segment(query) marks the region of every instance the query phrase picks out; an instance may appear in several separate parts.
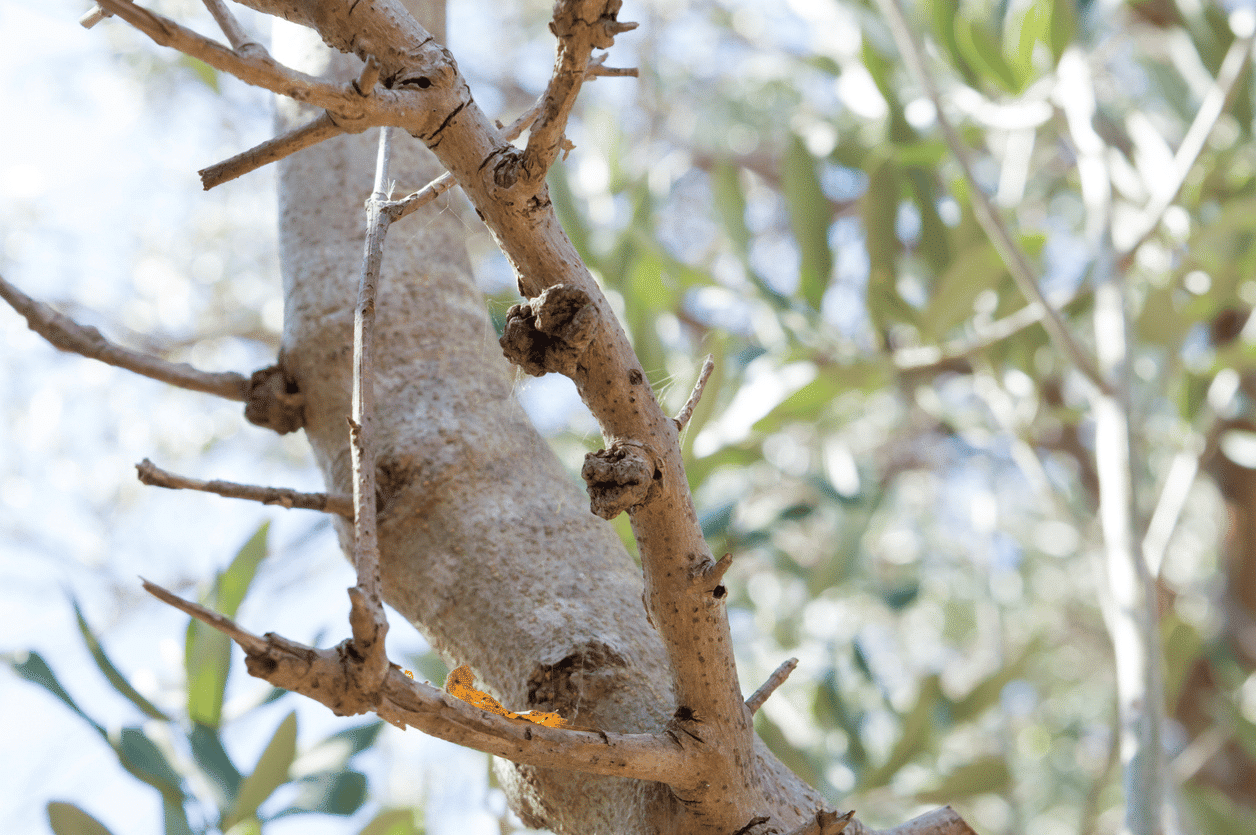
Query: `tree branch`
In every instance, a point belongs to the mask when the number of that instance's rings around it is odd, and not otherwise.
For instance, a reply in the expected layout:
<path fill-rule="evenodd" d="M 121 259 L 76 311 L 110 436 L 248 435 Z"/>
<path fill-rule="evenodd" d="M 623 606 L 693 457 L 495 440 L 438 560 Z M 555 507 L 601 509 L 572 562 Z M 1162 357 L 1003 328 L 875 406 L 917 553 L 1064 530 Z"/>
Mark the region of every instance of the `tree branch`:
<path fill-rule="evenodd" d="M 146 485 L 174 489 L 187 489 L 212 493 L 226 497 L 250 500 L 269 505 L 278 505 L 288 508 L 306 509 L 337 514 L 348 519 L 353 519 L 353 506 L 350 498 L 322 493 L 306 493 L 289 489 L 248 485 L 219 480 L 204 481 L 183 476 L 164 470 L 146 458 L 135 466 L 139 480 Z"/>
<path fill-rule="evenodd" d="M 241 628 L 234 621 L 145 580 L 142 585 L 150 594 L 231 637 L 245 652 L 249 673 L 281 688 L 297 692 L 327 706 L 338 715 L 354 715 L 372 711 L 396 725 L 413 727 L 429 735 L 517 762 L 541 767 L 667 783 L 681 789 L 689 789 L 694 778 L 692 758 L 665 734 L 624 734 L 542 726 L 489 713 L 426 684 L 415 682 L 394 665 L 389 667 L 381 689 L 367 693 L 358 688 L 359 677 L 347 670 L 358 663 L 344 643 L 332 649 L 315 649 L 271 633 L 259 637 Z"/>
<path fill-rule="evenodd" d="M 105 11 L 126 21 L 147 35 L 157 44 L 170 47 L 203 61 L 216 69 L 230 74 L 252 85 L 341 114 L 346 118 L 355 118 L 365 113 L 360 98 L 342 87 L 330 84 L 278 64 L 267 53 L 243 55 L 182 26 L 172 20 L 126 0 L 101 0 L 100 5 Z"/>
<path fill-rule="evenodd" d="M 1238 79 L 1250 58 L 1256 36 L 1248 34 L 1234 39 L 1224 58 L 1216 78 L 1203 99 L 1195 117 L 1175 154 L 1171 175 L 1151 181 L 1152 195 L 1140 218 L 1139 227 L 1131 243 L 1118 252 L 1117 258 L 1121 268 L 1126 268 L 1139 247 L 1151 237 L 1159 226 L 1165 212 L 1176 198 L 1233 91 Z"/>
<path fill-rule="evenodd" d="M 117 345 L 109 341 L 94 327 L 81 325 L 47 305 L 31 298 L 0 276 L 0 296 L 27 320 L 29 327 L 58 349 L 80 355 L 179 387 L 210 394 L 236 401 L 247 401 L 250 389 L 249 378 L 232 372 L 204 372 L 184 363 L 174 363 Z"/>
<path fill-rule="evenodd" d="M 541 182 L 564 145 L 567 120 L 581 87 L 591 70 L 590 58 L 593 48 L 610 49 L 616 35 L 636 29 L 637 23 L 621 23 L 616 19 L 623 0 L 557 0 L 550 29 L 559 41 L 554 71 L 542 100 L 540 113 L 529 137 L 522 164 L 525 175 L 533 183 Z"/>
<path fill-rule="evenodd" d="M 215 187 L 330 138 L 345 133 L 344 129 L 338 126 L 328 110 L 305 125 L 262 143 L 233 157 L 198 171 L 201 177 L 203 189 L 207 191 Z"/>
<path fill-rule="evenodd" d="M 941 96 L 931 76 L 924 66 L 923 54 L 914 34 L 907 22 L 900 0 L 877 0 L 905 63 L 934 106 L 938 123 L 946 143 L 970 187 L 973 208 L 977 219 L 1000 255 L 1026 300 L 1041 306 L 1044 315 L 1043 324 L 1056 347 L 1091 384 L 1100 391 L 1108 391 L 1108 386 L 1092 360 L 1042 293 L 1028 259 L 1009 231 L 1001 216 L 990 202 L 974 173 L 969 150 L 946 114 Z"/>

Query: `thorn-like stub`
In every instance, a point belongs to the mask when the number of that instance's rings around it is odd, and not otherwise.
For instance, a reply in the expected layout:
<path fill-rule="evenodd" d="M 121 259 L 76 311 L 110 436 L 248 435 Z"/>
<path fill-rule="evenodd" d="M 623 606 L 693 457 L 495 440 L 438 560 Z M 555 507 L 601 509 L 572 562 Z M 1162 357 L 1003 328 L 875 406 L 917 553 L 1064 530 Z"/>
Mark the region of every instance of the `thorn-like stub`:
<path fill-rule="evenodd" d="M 655 486 L 655 466 L 641 446 L 633 443 L 616 442 L 610 449 L 587 454 L 581 473 L 586 482 L 591 501 L 590 508 L 594 514 L 609 520 L 621 513 L 646 501 Z"/>
<path fill-rule="evenodd" d="M 500 342 L 504 355 L 530 375 L 539 376 L 552 372 L 573 375 L 577 364 L 595 335 L 599 321 L 597 311 L 584 291 L 567 285 L 555 285 L 525 304 L 514 305 L 508 312 L 505 330 Z"/>
<path fill-rule="evenodd" d="M 297 387 L 296 383 L 287 376 L 279 365 L 273 365 L 253 373 L 248 384 L 245 412 L 246 419 L 256 425 L 271 429 L 280 434 L 287 434 L 301 428 L 304 424 L 304 396 Z"/>

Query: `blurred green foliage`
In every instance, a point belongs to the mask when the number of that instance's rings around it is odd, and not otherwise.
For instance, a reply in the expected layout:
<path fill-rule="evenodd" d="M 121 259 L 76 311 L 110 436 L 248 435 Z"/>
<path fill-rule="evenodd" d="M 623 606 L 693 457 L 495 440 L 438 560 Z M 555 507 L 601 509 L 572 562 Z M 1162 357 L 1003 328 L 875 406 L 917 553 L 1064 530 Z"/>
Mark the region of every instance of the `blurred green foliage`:
<path fill-rule="evenodd" d="M 280 722 L 257 761 L 249 767 L 235 762 L 222 744 L 227 725 L 289 694 L 277 690 L 246 712 L 225 721 L 221 707 L 231 666 L 231 645 L 220 646 L 211 636 L 223 635 L 190 618 L 185 660 L 186 674 L 185 701 L 180 710 L 163 711 L 138 692 L 111 660 L 76 600 L 71 600 L 79 630 L 100 673 L 148 721 L 118 729 L 108 729 L 78 705 L 39 652 L 12 654 L 3 659 L 18 676 L 43 688 L 95 729 L 116 754 L 119 764 L 136 779 L 151 786 L 161 795 L 165 835 L 202 835 L 210 832 L 231 835 L 262 835 L 269 821 L 295 814 L 354 815 L 368 799 L 367 775 L 352 768 L 351 759 L 372 746 L 383 724 L 378 720 L 339 731 L 301 752 L 316 755 L 318 769 L 298 774 L 292 769 L 297 756 L 297 716 L 292 711 Z M 200 602 L 232 616 L 245 597 L 267 549 L 268 524 L 263 524 L 217 577 Z M 110 830 L 89 813 L 70 802 L 52 801 L 47 806 L 49 824 L 56 835 L 109 835 Z M 414 810 L 383 809 L 359 835 L 417 835 L 424 830 L 416 822 Z M 283 804 L 265 803 L 285 785 L 297 791 L 283 793 Z"/>

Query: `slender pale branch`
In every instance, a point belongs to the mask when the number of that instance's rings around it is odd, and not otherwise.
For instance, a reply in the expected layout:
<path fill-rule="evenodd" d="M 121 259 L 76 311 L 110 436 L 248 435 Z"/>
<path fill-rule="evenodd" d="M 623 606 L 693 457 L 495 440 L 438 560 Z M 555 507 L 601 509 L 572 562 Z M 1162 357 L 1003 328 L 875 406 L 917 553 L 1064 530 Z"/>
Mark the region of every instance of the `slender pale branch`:
<path fill-rule="evenodd" d="M 1186 451 L 1176 454 L 1170 467 L 1158 500 L 1142 542 L 1142 554 L 1152 576 L 1159 576 L 1167 548 L 1199 470 L 1199 457 Z"/>
<path fill-rule="evenodd" d="M 174 363 L 117 345 L 109 341 L 94 327 L 81 325 L 47 305 L 31 298 L 0 276 L 0 296 L 27 320 L 29 327 L 58 349 L 77 354 L 179 387 L 219 396 L 230 400 L 246 401 L 249 391 L 249 379 L 233 372 L 204 372 L 185 363 Z"/>
<path fill-rule="evenodd" d="M 381 127 L 373 191 L 367 203 L 367 229 L 354 323 L 352 415 L 350 419 L 350 445 L 353 475 L 354 533 L 353 559 L 357 574 L 357 584 L 350 592 L 352 608 L 350 618 L 355 644 L 363 657 L 362 671 L 368 682 L 382 682 L 389 667 L 383 640 L 388 628 L 381 597 L 376 503 L 375 376 L 375 312 L 386 234 L 393 216 L 385 208 L 391 146 L 391 128 Z"/>
<path fill-rule="evenodd" d="M 186 489 L 217 494 L 226 497 L 250 500 L 264 504 L 334 513 L 349 519 L 353 518 L 352 500 L 347 497 L 320 493 L 307 493 L 289 489 L 240 484 L 221 480 L 204 481 L 172 473 L 157 466 L 146 458 L 136 466 L 139 481 L 147 485 L 173 489 Z"/>
<path fill-rule="evenodd" d="M 259 637 L 238 626 L 234 621 L 144 580 L 144 588 L 160 600 L 228 635 L 245 650 L 249 672 L 279 687 L 310 697 L 344 716 L 372 710 L 393 723 L 416 728 L 432 736 L 524 764 L 665 783 L 688 790 L 693 774 L 691 758 L 665 734 L 624 734 L 542 726 L 493 714 L 446 694 L 430 685 L 413 681 L 396 666 L 390 666 L 380 690 L 365 693 L 347 667 L 356 663 L 343 645 L 330 649 L 314 649 L 272 633 Z"/>
<path fill-rule="evenodd" d="M 752 713 L 756 712 L 789 676 L 798 665 L 798 658 L 790 658 L 779 666 L 769 677 L 746 701 L 746 706 Z"/>
<path fill-rule="evenodd" d="M 261 44 L 254 40 L 244 29 L 222 0 L 203 0 L 206 6 L 235 51 L 241 54 L 251 51 L 265 51 Z"/>
<path fill-rule="evenodd" d="M 1044 314 L 1043 323 L 1052 341 L 1082 375 L 1101 392 L 1109 388 L 1092 360 L 1070 331 L 1057 310 L 1051 306 L 1043 294 L 1027 257 L 988 198 L 974 172 L 969 150 L 946 113 L 940 92 L 924 64 L 923 53 L 906 19 L 900 0 L 877 0 L 903 59 L 910 71 L 935 107 L 937 120 L 945 141 L 969 185 L 975 216 L 1000 255 L 1017 285 L 1027 300 L 1041 306 Z"/>
<path fill-rule="evenodd" d="M 1224 109 L 1244 68 L 1249 61 L 1256 37 L 1250 34 L 1234 39 L 1224 58 L 1216 78 L 1205 95 L 1194 119 L 1175 154 L 1171 173 L 1152 182 L 1152 195 L 1139 220 L 1139 226 L 1132 242 L 1119 252 L 1118 259 L 1124 266 L 1137 250 L 1157 229 L 1166 211 L 1176 198 Z"/>
<path fill-rule="evenodd" d="M 708 355 L 703 364 L 697 381 L 690 395 L 681 411 L 674 419 L 678 430 L 683 430 L 687 425 L 700 399 L 708 380 L 714 369 L 714 360 L 712 355 Z"/>

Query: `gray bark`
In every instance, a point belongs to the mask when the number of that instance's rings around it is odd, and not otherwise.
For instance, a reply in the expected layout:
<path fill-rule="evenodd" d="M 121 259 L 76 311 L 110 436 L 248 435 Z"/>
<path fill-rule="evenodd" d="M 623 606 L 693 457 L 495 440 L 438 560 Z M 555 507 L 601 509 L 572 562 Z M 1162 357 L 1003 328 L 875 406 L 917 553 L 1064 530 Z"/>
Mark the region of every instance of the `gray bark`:
<path fill-rule="evenodd" d="M 378 314 L 377 414 L 381 564 L 385 600 L 417 627 L 449 663 L 471 663 L 490 692 L 507 705 L 560 711 L 576 725 L 640 732 L 657 730 L 667 719 L 672 701 L 663 646 L 644 618 L 641 575 L 610 526 L 590 513 L 583 489 L 567 475 L 512 397 L 513 370 L 503 357 L 466 259 L 462 225 L 452 209 L 437 203 L 395 227 L 387 244 Z M 280 242 L 285 304 L 282 366 L 305 396 L 305 429 L 330 493 L 351 493 L 347 417 L 350 411 L 352 320 L 375 150 L 375 131 L 328 140 L 280 163 Z M 496 760 L 499 775 L 524 822 L 561 831 L 641 833 L 656 831 L 645 819 L 645 795 L 655 789 L 634 781 L 538 770 Z M 361 66 L 357 58 L 333 54 L 311 30 L 280 24 L 275 57 L 306 72 L 353 79 Z M 399 134 L 393 160 L 397 194 L 415 190 L 444 171 L 419 141 Z M 278 128 L 286 131 L 318 114 L 288 100 L 279 101 Z M 345 546 L 351 527 L 338 522 Z"/>

